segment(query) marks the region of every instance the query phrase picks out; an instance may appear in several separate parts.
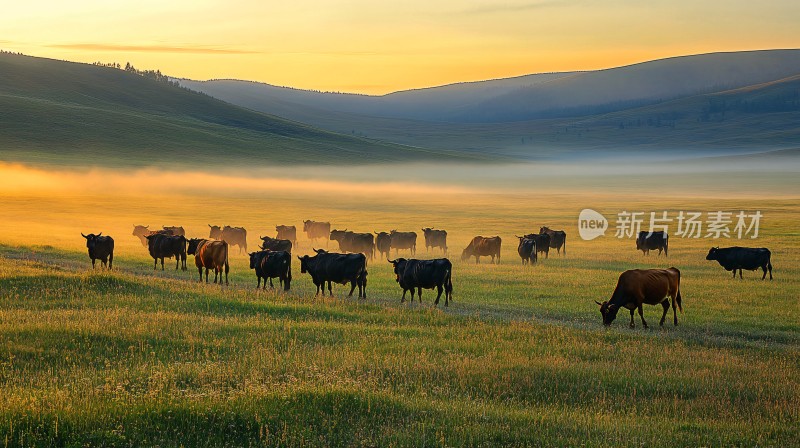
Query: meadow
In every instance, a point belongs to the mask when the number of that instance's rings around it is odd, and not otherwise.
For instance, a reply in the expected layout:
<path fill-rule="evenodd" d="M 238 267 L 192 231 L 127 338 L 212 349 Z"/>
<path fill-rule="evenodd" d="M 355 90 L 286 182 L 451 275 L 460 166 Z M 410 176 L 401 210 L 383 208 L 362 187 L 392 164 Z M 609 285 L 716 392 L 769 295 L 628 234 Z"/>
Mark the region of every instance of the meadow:
<path fill-rule="evenodd" d="M 0 397 L 0 443 L 9 446 L 612 446 L 792 446 L 800 443 L 800 305 L 798 205 L 797 197 L 757 193 L 654 195 L 645 189 L 541 191 L 416 190 L 411 194 L 365 183 L 308 189 L 245 188 L 159 189 L 147 184 L 125 187 L 94 184 L 76 190 L 66 182 L 23 191 L 5 188 L 0 196 Z M 423 303 L 403 304 L 389 264 L 377 258 L 368 265 L 368 299 L 347 298 L 344 286 L 334 286 L 334 297 L 314 297 L 313 283 L 294 263 L 292 291 L 257 291 L 245 256 L 231 251 L 231 286 L 200 284 L 191 259 L 189 272 L 152 270 L 152 259 L 131 232 L 134 224 L 183 225 L 189 236 L 208 236 L 208 224 L 246 226 L 252 251 L 259 235 L 274 234 L 275 224 L 302 225 L 302 219 L 330 220 L 334 227 L 357 231 L 414 230 L 429 226 L 447 229 L 453 270 L 454 302 L 434 309 L 432 291 L 424 291 Z M 637 253 L 633 240 L 614 238 L 613 232 L 590 242 L 577 237 L 577 214 L 588 207 L 612 217 L 619 211 L 762 211 L 763 216 L 758 240 L 672 238 L 669 258 Z M 671 266 L 681 269 L 684 313 L 678 315 L 679 327 L 657 325 L 661 307 L 644 308 L 651 329 L 628 328 L 626 312 L 605 328 L 595 302 L 608 299 L 621 272 L 630 268 Z M 705 255 L 711 245 L 761 245 L 772 249 L 775 280 L 760 281 L 760 271 L 736 280 Z M 535 231 L 543 224 L 568 231 L 567 256 L 552 254 L 531 268 L 520 265 L 514 235 Z M 503 236 L 503 256 L 500 265 L 460 261 L 461 249 L 477 234 Z M 114 271 L 92 270 L 80 233 L 101 232 L 116 238 Z M 312 244 L 301 235 L 297 254 L 311 252 Z M 426 252 L 420 234 L 417 257 L 441 256 Z"/>

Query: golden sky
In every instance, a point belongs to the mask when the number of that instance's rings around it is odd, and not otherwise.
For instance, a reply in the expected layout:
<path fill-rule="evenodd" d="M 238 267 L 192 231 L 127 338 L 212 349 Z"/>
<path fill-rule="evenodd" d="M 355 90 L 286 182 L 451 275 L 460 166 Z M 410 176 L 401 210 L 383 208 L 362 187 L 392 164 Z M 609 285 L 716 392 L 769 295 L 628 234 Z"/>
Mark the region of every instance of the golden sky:
<path fill-rule="evenodd" d="M 414 0 L 392 1 L 368 0 L 296 0 L 270 1 L 153 0 L 119 1 L 107 0 L 7 1 L 0 7 L 0 48 L 38 56 L 86 62 L 130 62 L 139 69 L 158 69 L 172 76 L 197 79 L 232 78 L 310 89 L 378 94 L 405 89 L 542 72 L 598 69 L 672 56 L 710 52 L 778 48 L 800 48 L 800 0 L 571 0 Z"/>

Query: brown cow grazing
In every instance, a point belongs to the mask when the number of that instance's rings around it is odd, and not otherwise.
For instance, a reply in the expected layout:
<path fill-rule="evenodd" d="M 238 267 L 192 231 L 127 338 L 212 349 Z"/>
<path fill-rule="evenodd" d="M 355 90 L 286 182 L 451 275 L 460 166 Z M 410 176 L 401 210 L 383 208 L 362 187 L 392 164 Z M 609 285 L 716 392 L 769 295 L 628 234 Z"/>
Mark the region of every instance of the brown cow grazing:
<path fill-rule="evenodd" d="M 149 225 L 147 226 L 138 225 L 134 225 L 134 227 L 132 235 L 139 238 L 143 246 L 148 247 L 148 241 L 146 237 L 152 232 L 149 229 Z"/>
<path fill-rule="evenodd" d="M 409 249 L 412 256 L 416 254 L 416 242 L 417 234 L 414 232 L 399 232 L 393 229 L 390 233 L 390 248 L 395 250 L 397 256 L 400 249 Z"/>
<path fill-rule="evenodd" d="M 476 259 L 476 263 L 479 264 L 479 258 L 482 256 L 492 256 L 492 263 L 495 263 L 495 256 L 496 258 L 496 263 L 500 264 L 500 256 L 502 240 L 499 236 L 490 237 L 476 236 L 472 240 L 468 246 L 463 250 L 461 258 L 463 262 L 474 256 Z"/>
<path fill-rule="evenodd" d="M 559 230 L 553 230 L 546 227 L 541 227 L 539 233 L 549 235 L 550 239 L 550 248 L 556 248 L 558 253 L 562 255 L 562 247 L 563 249 L 563 255 L 566 256 L 566 232 Z"/>
<path fill-rule="evenodd" d="M 229 263 L 228 260 L 228 243 L 224 241 L 211 241 L 204 239 L 190 239 L 188 243 L 187 253 L 190 255 L 195 255 L 195 263 L 200 275 L 200 281 L 203 282 L 203 270 L 205 267 L 206 283 L 208 283 L 209 270 L 213 269 L 215 273 L 214 283 L 217 283 L 217 278 L 219 275 L 219 284 L 222 285 L 222 274 L 225 273 L 225 284 L 228 284 Z"/>
<path fill-rule="evenodd" d="M 678 325 L 676 308 L 682 312 L 682 300 L 680 292 L 680 271 L 676 268 L 672 267 L 668 269 L 648 269 L 642 270 L 638 269 L 625 271 L 619 277 L 617 285 L 610 300 L 602 303 L 594 301 L 599 305 L 604 324 L 608 326 L 613 322 L 620 308 L 627 308 L 631 314 L 630 327 L 634 329 L 634 310 L 638 309 L 644 328 L 649 328 L 643 316 L 643 304 L 655 305 L 662 304 L 663 312 L 659 325 L 663 326 L 665 318 L 670 306 L 670 298 L 674 316 L 674 325 Z"/>
<path fill-rule="evenodd" d="M 293 246 L 296 246 L 296 242 L 297 238 L 296 233 L 296 226 L 277 225 L 276 228 L 277 234 L 275 239 L 280 239 L 287 240 L 291 241 Z"/>
<path fill-rule="evenodd" d="M 163 230 L 172 232 L 171 234 L 175 236 L 185 236 L 186 234 L 184 228 L 181 226 L 162 226 Z"/>
<path fill-rule="evenodd" d="M 430 251 L 434 248 L 437 247 L 441 248 L 445 256 L 447 255 L 447 232 L 444 230 L 439 230 L 433 229 L 429 227 L 421 229 L 423 231 L 425 240 L 426 250 Z"/>
<path fill-rule="evenodd" d="M 331 226 L 330 222 L 318 222 L 310 220 L 305 220 L 303 230 L 306 234 L 309 239 L 313 241 L 317 239 L 323 239 L 328 240 L 331 230 Z"/>
<path fill-rule="evenodd" d="M 96 235 L 92 234 L 87 235 L 81 234 L 86 240 L 87 244 L 88 254 L 92 262 L 93 270 L 95 267 L 96 259 L 100 259 L 103 266 L 112 269 L 113 260 L 114 242 L 113 238 L 109 236 L 102 236 L 102 231 Z"/>
<path fill-rule="evenodd" d="M 389 233 L 385 232 L 374 232 L 376 236 L 375 242 L 376 248 L 381 255 L 386 257 L 387 261 L 389 258 L 391 247 L 391 238 Z"/>
<path fill-rule="evenodd" d="M 239 246 L 239 253 L 247 253 L 247 233 L 245 228 L 241 227 L 232 227 L 227 225 L 223 227 L 220 239 L 226 242 L 231 246 Z"/>

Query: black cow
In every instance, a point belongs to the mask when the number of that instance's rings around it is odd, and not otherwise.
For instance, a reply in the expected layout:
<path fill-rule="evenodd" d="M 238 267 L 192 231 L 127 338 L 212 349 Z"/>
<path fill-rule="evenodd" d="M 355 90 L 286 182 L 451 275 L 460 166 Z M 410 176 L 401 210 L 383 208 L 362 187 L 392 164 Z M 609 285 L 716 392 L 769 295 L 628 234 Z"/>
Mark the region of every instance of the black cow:
<path fill-rule="evenodd" d="M 668 233 L 663 231 L 648 232 L 646 231 L 640 231 L 636 240 L 636 249 L 642 251 L 644 255 L 649 255 L 649 250 L 658 250 L 660 256 L 663 250 L 665 256 L 668 256 Z"/>
<path fill-rule="evenodd" d="M 550 238 L 550 248 L 556 248 L 558 253 L 561 254 L 562 252 L 562 246 L 563 248 L 563 255 L 566 255 L 566 232 L 553 230 L 546 227 L 541 227 L 539 234 L 548 234 Z"/>
<path fill-rule="evenodd" d="M 397 282 L 403 290 L 401 302 L 405 301 L 405 292 L 411 290 L 411 302 L 413 303 L 415 288 L 417 289 L 419 300 L 421 302 L 422 289 L 437 289 L 437 297 L 433 305 L 438 305 L 442 292 L 445 291 L 445 306 L 449 306 L 449 300 L 452 300 L 452 263 L 447 259 L 422 260 L 400 258 L 388 261 L 393 265 Z"/>
<path fill-rule="evenodd" d="M 445 256 L 447 255 L 447 232 L 444 230 L 438 230 L 430 228 L 423 228 L 422 230 L 424 235 L 425 241 L 426 250 L 431 251 L 433 248 L 438 247 L 442 249 Z"/>
<path fill-rule="evenodd" d="M 301 273 L 309 273 L 317 289 L 317 294 L 324 293 L 325 282 L 327 282 L 330 295 L 332 295 L 332 283 L 351 284 L 351 289 L 348 296 L 352 296 L 357 285 L 359 289 L 359 298 L 366 298 L 366 287 L 367 281 L 366 258 L 362 253 L 348 254 L 331 253 L 323 251 L 316 251 L 317 255 L 312 257 L 307 255 L 298 258 L 301 264 Z"/>
<path fill-rule="evenodd" d="M 599 305 L 604 324 L 608 326 L 613 322 L 620 308 L 627 308 L 631 314 L 630 327 L 634 328 L 634 310 L 638 310 L 644 328 L 648 327 L 643 315 L 643 304 L 655 305 L 661 304 L 663 308 L 663 313 L 659 324 L 663 326 L 670 304 L 670 298 L 674 316 L 674 325 L 678 325 L 676 308 L 682 312 L 682 300 L 680 290 L 680 271 L 673 267 L 668 269 L 648 269 L 642 270 L 638 269 L 625 271 L 620 276 L 616 287 L 610 300 L 602 303 L 594 301 Z"/>
<path fill-rule="evenodd" d="M 766 248 L 756 248 L 736 247 L 724 248 L 712 247 L 707 255 L 706 260 L 716 260 L 726 271 L 733 271 L 733 277 L 735 279 L 737 268 L 742 279 L 742 269 L 753 270 L 761 268 L 763 272 L 762 279 L 763 281 L 769 271 L 770 280 L 774 279 L 772 275 L 771 252 Z"/>
<path fill-rule="evenodd" d="M 529 238 L 525 236 L 516 236 L 519 240 L 518 253 L 522 260 L 522 264 L 524 265 L 529 263 L 532 264 L 536 263 L 538 258 L 537 255 L 537 247 L 536 242 L 533 238 Z"/>
<path fill-rule="evenodd" d="M 186 262 L 187 256 L 187 239 L 183 236 L 171 236 L 163 234 L 153 234 L 146 237 L 148 241 L 148 250 L 150 254 L 154 259 L 154 270 L 157 269 L 158 260 L 161 259 L 162 272 L 164 269 L 164 259 L 175 257 L 176 261 L 176 271 L 179 267 L 186 272 L 187 268 Z"/>
<path fill-rule="evenodd" d="M 390 254 L 391 246 L 391 238 L 389 233 L 385 232 L 374 232 L 376 235 L 376 247 L 378 251 L 383 257 L 384 254 L 387 260 L 388 260 Z"/>
<path fill-rule="evenodd" d="M 537 254 L 543 252 L 545 253 L 546 258 L 549 258 L 550 241 L 551 241 L 550 235 L 546 233 L 542 234 L 527 234 L 522 237 L 534 240 Z"/>
<path fill-rule="evenodd" d="M 293 244 L 291 240 L 285 239 L 279 239 L 268 237 L 261 236 L 260 238 L 262 241 L 261 250 L 281 251 L 292 252 Z"/>
<path fill-rule="evenodd" d="M 261 285 L 261 279 L 264 278 L 264 290 L 267 284 L 267 279 L 269 279 L 270 288 L 274 287 L 272 279 L 278 277 L 280 284 L 284 287 L 284 291 L 289 291 L 292 277 L 291 272 L 291 256 L 289 252 L 285 251 L 273 251 L 267 250 L 248 254 L 250 257 L 250 269 L 254 269 L 258 279 L 257 290 Z"/>
<path fill-rule="evenodd" d="M 114 242 L 113 238 L 110 236 L 102 236 L 102 231 L 96 235 L 92 234 L 87 235 L 81 234 L 86 240 L 87 247 L 89 256 L 92 262 L 93 270 L 95 267 L 96 259 L 100 259 L 103 266 L 112 269 L 113 260 Z"/>
<path fill-rule="evenodd" d="M 397 255 L 400 249 L 409 249 L 412 256 L 415 255 L 416 249 L 416 242 L 417 234 L 414 232 L 399 232 L 393 229 L 390 233 L 390 248 L 395 249 Z"/>

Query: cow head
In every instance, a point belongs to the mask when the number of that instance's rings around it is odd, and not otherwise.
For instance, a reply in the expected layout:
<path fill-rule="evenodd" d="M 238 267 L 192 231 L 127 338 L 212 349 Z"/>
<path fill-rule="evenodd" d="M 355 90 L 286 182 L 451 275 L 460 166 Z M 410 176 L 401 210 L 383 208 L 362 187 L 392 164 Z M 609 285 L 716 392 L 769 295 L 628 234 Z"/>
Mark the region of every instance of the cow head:
<path fill-rule="evenodd" d="M 222 229 L 218 226 L 207 225 L 210 227 L 210 231 L 209 238 L 215 239 L 217 240 L 221 239 L 222 235 Z"/>
<path fill-rule="evenodd" d="M 138 225 L 134 225 L 134 227 L 132 235 L 135 236 L 143 236 L 149 233 L 149 225 L 147 226 Z"/>
<path fill-rule="evenodd" d="M 101 232 L 96 235 L 91 233 L 88 235 L 84 235 L 82 232 L 81 235 L 86 239 L 87 243 L 87 248 L 92 251 L 95 247 L 97 242 L 97 238 L 101 236 L 103 232 Z"/>
<path fill-rule="evenodd" d="M 311 224 L 314 222 L 310 220 L 305 220 L 303 221 L 304 225 L 303 230 L 306 231 L 308 231 L 311 226 Z"/>
<path fill-rule="evenodd" d="M 466 247 L 462 252 L 461 259 L 463 261 L 467 261 L 472 255 L 472 251 L 470 247 Z"/>
<path fill-rule="evenodd" d="M 717 250 L 718 252 L 719 247 L 712 247 L 706 257 L 706 260 L 718 260 L 718 255 Z"/>
<path fill-rule="evenodd" d="M 430 233 L 433 229 L 429 227 L 427 228 L 423 228 L 421 229 L 426 235 Z"/>
<path fill-rule="evenodd" d="M 594 302 L 600 306 L 601 317 L 602 315 L 604 325 L 609 326 L 615 319 L 617 315 L 618 310 L 617 306 L 606 301 L 602 303 L 596 301 Z"/>
<path fill-rule="evenodd" d="M 333 241 L 341 242 L 347 232 L 348 232 L 347 229 L 343 230 L 339 230 L 333 229 L 330 234 L 330 235 L 329 239 Z"/>
<path fill-rule="evenodd" d="M 393 268 L 396 278 L 396 282 L 400 283 L 400 277 L 402 272 L 404 272 L 407 261 L 405 258 L 399 258 L 395 260 L 388 260 L 388 262 L 392 264 Z"/>
<path fill-rule="evenodd" d="M 193 238 L 188 240 L 187 254 L 191 255 L 195 255 L 200 244 L 202 242 L 207 241 L 203 239 Z"/>
<path fill-rule="evenodd" d="M 263 252 L 258 252 L 248 253 L 248 254 L 250 261 L 250 269 L 255 269 L 258 264 L 264 256 L 264 252 L 262 251 Z"/>
<path fill-rule="evenodd" d="M 297 258 L 301 261 L 300 262 L 301 273 L 306 273 L 308 269 L 308 264 L 311 259 L 308 255 L 304 255 L 303 257 L 298 256 Z"/>
<path fill-rule="evenodd" d="M 550 230 L 548 227 L 544 226 L 542 228 L 541 226 L 539 233 L 542 234 L 543 234 Z"/>

